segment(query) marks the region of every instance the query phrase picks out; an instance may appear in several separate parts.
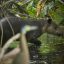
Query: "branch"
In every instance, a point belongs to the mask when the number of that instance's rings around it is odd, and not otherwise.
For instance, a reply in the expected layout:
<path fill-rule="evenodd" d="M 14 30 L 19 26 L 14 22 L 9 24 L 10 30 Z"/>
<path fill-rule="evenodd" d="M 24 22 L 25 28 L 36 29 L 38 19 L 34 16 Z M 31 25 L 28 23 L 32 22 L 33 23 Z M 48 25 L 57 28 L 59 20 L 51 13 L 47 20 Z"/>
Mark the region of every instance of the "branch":
<path fill-rule="evenodd" d="M 5 61 L 11 58 L 15 58 L 16 56 L 20 51 L 19 47 L 16 48 L 3 56 L 2 61 Z"/>
<path fill-rule="evenodd" d="M 7 44 L 4 45 L 0 54 L 0 61 L 3 57 L 5 52 L 10 45 L 12 43 L 14 43 L 12 42 L 20 37 L 20 36 L 19 32 L 18 34 L 14 36 L 5 43 Z"/>

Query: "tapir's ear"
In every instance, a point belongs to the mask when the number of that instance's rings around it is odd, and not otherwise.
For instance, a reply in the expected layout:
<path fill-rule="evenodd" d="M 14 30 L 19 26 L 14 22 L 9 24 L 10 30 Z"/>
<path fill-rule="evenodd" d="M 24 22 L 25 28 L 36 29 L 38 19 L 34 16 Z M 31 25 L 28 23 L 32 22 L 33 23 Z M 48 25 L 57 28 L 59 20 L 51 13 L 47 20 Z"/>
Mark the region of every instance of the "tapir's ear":
<path fill-rule="evenodd" d="M 50 23 L 51 25 L 52 20 L 53 19 L 49 19 L 47 20 L 49 25 Z"/>

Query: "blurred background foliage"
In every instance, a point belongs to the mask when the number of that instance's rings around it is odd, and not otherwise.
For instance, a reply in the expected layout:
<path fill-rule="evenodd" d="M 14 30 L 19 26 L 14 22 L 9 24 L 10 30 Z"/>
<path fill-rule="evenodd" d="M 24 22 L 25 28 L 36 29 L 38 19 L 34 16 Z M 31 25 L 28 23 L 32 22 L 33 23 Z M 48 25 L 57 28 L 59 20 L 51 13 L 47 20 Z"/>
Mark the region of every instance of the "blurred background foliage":
<path fill-rule="evenodd" d="M 64 1 L 62 0 L 43 0 L 43 2 L 39 2 L 39 0 L 0 0 L 0 16 L 1 18 L 5 16 L 11 15 L 12 16 L 16 15 L 17 16 L 25 19 L 28 18 L 37 18 L 35 19 L 40 18 L 38 19 L 42 18 L 46 18 L 45 17 L 47 14 L 55 23 L 59 25 L 63 25 L 64 27 Z M 49 34 L 45 33 L 40 37 L 38 38 L 42 43 L 40 49 L 39 48 L 40 53 L 46 54 L 44 53 L 50 53 L 58 51 L 64 51 L 64 38 Z M 12 46 L 14 47 L 17 45 Z M 37 15 L 38 12 L 39 15 Z"/>

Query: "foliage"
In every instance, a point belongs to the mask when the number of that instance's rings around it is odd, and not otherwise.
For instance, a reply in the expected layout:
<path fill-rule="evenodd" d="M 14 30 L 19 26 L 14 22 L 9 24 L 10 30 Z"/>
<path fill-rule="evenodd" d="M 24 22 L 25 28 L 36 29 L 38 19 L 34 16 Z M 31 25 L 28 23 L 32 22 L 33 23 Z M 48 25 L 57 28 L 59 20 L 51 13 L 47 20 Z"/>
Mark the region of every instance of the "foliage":
<path fill-rule="evenodd" d="M 26 0 L 28 1 L 24 0 L 2 0 L 0 6 L 0 12 L 2 12 L 2 14 L 0 14 L 0 16 L 6 15 L 11 13 L 13 15 L 19 15 L 20 17 L 27 16 L 25 17 L 30 16 L 32 18 L 36 18 L 37 9 L 37 5 L 39 1 L 40 0 Z M 53 20 L 57 23 L 59 23 L 63 20 L 64 16 L 64 4 L 59 1 L 61 0 L 46 0 L 46 2 L 47 3 L 43 4 L 44 2 L 41 4 L 44 5 L 44 9 L 43 7 L 42 9 L 39 16 L 38 17 L 38 18 L 42 18 L 46 16 L 44 15 L 49 15 L 52 19 Z"/>
<path fill-rule="evenodd" d="M 8 12 L 10 13 L 8 14 L 12 13 L 14 15 L 18 14 L 20 17 L 23 17 L 22 14 L 26 14 L 30 16 L 32 18 L 37 18 L 36 15 L 36 11 L 37 3 L 40 1 L 36 0 L 26 0 L 28 1 L 24 0 L 23 1 L 21 0 L 2 0 L 1 2 L 0 0 L 1 5 L 0 3 L 0 10 L 1 8 L 0 12 L 1 10 L 2 14 L 0 14 L 0 16 L 2 16 L 9 13 Z M 63 19 L 64 17 L 64 4 L 59 1 L 61 0 L 47 0 L 46 4 L 44 5 L 44 9 L 42 9 L 42 11 L 40 13 L 39 18 L 44 18 L 46 14 L 47 16 L 47 14 L 53 19 L 51 20 L 55 20 L 53 21 L 59 24 Z"/>

